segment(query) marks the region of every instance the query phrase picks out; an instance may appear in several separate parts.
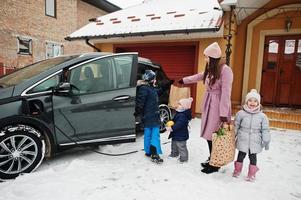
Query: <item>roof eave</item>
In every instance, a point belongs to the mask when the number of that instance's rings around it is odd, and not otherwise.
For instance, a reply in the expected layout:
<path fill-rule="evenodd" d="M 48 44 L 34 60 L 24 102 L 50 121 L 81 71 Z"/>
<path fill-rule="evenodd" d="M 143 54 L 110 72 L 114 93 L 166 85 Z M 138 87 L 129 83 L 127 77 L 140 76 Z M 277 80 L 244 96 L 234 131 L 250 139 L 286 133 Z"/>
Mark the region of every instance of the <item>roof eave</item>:
<path fill-rule="evenodd" d="M 103 10 L 109 13 L 114 12 L 120 10 L 121 10 L 121 8 L 110 2 L 105 0 L 81 0 L 83 1 L 98 8 Z"/>
<path fill-rule="evenodd" d="M 75 37 L 71 37 L 69 36 L 64 39 L 70 41 L 77 40 L 96 39 L 106 39 L 119 37 L 123 38 L 127 37 L 146 36 L 162 35 L 175 34 L 187 34 L 191 33 L 210 32 L 217 32 L 220 30 L 221 26 L 217 26 L 213 28 L 209 28 L 203 29 L 205 28 L 197 29 L 189 29 L 171 30 L 154 31 L 150 32 L 139 32 L 133 33 L 117 34 L 105 35 L 89 36 Z"/>

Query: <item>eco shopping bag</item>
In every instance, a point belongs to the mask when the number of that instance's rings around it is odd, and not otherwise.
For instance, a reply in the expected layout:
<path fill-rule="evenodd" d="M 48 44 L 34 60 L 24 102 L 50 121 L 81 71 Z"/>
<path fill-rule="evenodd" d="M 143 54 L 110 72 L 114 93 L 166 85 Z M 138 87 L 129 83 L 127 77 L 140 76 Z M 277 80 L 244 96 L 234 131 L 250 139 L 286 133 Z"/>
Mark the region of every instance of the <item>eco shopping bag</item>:
<path fill-rule="evenodd" d="M 210 158 L 209 164 L 216 167 L 220 167 L 225 165 L 233 161 L 235 156 L 235 137 L 234 128 L 232 124 L 223 123 L 219 130 L 214 133 L 213 132 L 212 141 L 212 150 Z"/>
<path fill-rule="evenodd" d="M 170 89 L 169 100 L 169 105 L 168 103 L 169 107 L 170 107 L 175 109 L 177 106 L 179 100 L 183 98 L 187 98 L 192 97 L 189 95 L 191 95 L 190 91 L 190 87 L 178 87 L 174 85 L 171 85 Z"/>

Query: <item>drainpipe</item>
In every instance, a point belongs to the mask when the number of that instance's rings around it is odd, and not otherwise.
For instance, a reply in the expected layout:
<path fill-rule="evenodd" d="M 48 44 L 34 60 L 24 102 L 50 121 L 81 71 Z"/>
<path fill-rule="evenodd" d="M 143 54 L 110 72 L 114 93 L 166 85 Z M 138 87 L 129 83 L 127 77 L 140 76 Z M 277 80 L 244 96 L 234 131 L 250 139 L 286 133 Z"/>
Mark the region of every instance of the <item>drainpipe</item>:
<path fill-rule="evenodd" d="M 236 6 L 231 5 L 230 7 L 231 11 L 230 9 L 229 23 L 228 30 L 228 35 L 225 36 L 226 41 L 227 39 L 227 43 L 226 47 L 227 47 L 225 52 L 226 54 L 226 63 L 229 67 L 230 61 L 230 56 L 232 52 L 231 47 L 232 46 L 231 42 L 232 36 L 231 31 L 232 19 L 233 11 L 235 7 Z"/>
<path fill-rule="evenodd" d="M 88 38 L 85 39 L 86 44 L 94 49 L 98 52 L 101 52 L 101 50 L 99 49 L 91 43 L 90 43 Z"/>

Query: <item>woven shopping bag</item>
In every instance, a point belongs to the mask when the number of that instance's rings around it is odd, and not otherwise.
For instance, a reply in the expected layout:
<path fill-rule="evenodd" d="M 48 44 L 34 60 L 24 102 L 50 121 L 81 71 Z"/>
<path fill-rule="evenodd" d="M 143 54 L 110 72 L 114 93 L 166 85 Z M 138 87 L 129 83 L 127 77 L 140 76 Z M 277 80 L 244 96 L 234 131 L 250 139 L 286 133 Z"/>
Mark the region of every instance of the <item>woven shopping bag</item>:
<path fill-rule="evenodd" d="M 184 98 L 188 98 L 191 97 L 190 87 L 178 87 L 174 85 L 171 85 L 170 89 L 169 100 L 168 106 L 175 109 L 177 106 L 179 100 Z"/>
<path fill-rule="evenodd" d="M 210 158 L 209 164 L 216 167 L 221 167 L 233 161 L 235 156 L 235 137 L 234 128 L 232 124 L 229 124 L 226 123 L 222 124 L 218 131 L 214 132 L 212 138 L 212 150 Z"/>

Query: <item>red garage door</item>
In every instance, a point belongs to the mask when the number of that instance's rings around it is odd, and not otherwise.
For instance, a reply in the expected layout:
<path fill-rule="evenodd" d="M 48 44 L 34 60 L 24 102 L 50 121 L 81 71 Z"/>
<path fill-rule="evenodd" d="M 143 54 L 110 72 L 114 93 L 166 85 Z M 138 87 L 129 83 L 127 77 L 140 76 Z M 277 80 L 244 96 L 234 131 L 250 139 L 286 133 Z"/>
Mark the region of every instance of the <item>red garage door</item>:
<path fill-rule="evenodd" d="M 148 58 L 155 62 L 157 62 L 161 64 L 168 77 L 175 80 L 179 79 L 185 76 L 191 75 L 197 72 L 197 57 L 196 59 L 197 44 L 177 45 L 153 45 L 147 44 L 149 45 L 141 45 L 133 46 L 135 45 L 127 46 L 116 46 L 115 50 L 117 53 L 124 52 L 138 52 L 140 57 Z M 192 95 L 195 100 L 195 92 L 196 86 L 195 88 L 195 84 L 192 88 Z M 193 105 L 193 110 L 194 112 L 195 105 Z"/>
<path fill-rule="evenodd" d="M 4 74 L 4 67 L 2 62 L 0 62 L 0 76 L 3 76 Z"/>
<path fill-rule="evenodd" d="M 0 76 L 3 76 L 4 74 L 4 69 L 1 65 L 0 67 Z"/>

